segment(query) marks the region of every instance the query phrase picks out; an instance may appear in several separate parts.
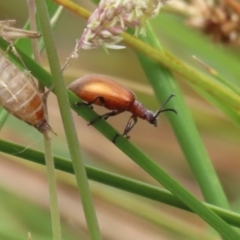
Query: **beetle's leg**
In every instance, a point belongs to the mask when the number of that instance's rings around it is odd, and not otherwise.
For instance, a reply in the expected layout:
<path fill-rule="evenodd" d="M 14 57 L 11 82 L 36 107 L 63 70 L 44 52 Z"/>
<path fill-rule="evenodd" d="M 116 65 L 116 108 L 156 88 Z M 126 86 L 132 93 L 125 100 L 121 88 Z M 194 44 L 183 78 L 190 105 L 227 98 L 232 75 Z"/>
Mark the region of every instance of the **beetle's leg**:
<path fill-rule="evenodd" d="M 105 100 L 102 96 L 99 96 L 95 97 L 92 101 L 88 102 L 76 102 L 75 105 L 77 107 L 84 106 L 82 105 L 87 106 L 89 106 L 87 107 L 93 108 L 92 105 L 95 101 L 99 99 L 102 105 L 104 105 L 105 101 Z"/>
<path fill-rule="evenodd" d="M 88 123 L 88 126 L 93 124 L 100 119 L 102 119 L 107 120 L 109 117 L 114 116 L 122 112 L 120 111 L 115 110 L 110 112 L 109 112 L 102 115 L 100 115 Z"/>
<path fill-rule="evenodd" d="M 135 125 L 137 122 L 137 117 L 133 115 L 132 115 L 128 121 L 128 122 L 122 135 L 122 136 L 126 136 L 127 140 L 128 139 L 131 137 L 127 135 Z M 133 124 L 132 122 L 133 119 Z"/>
<path fill-rule="evenodd" d="M 117 138 L 120 136 L 125 136 L 128 140 L 130 137 L 128 134 L 135 125 L 137 122 L 137 117 L 133 115 L 129 118 L 129 119 L 122 135 L 116 134 L 116 135 L 112 141 L 114 143 L 115 143 Z M 132 122 L 133 119 L 133 124 Z"/>

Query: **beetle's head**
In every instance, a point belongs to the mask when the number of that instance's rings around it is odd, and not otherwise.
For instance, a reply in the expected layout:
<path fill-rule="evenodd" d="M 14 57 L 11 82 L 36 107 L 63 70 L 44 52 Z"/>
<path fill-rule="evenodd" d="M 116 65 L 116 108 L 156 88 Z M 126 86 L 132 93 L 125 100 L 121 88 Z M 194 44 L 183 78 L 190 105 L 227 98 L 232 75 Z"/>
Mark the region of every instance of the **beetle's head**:
<path fill-rule="evenodd" d="M 149 122 L 155 126 L 157 126 L 157 118 L 160 113 L 170 111 L 175 113 L 176 115 L 177 113 L 178 112 L 174 109 L 170 108 L 164 108 L 164 107 L 170 99 L 174 96 L 176 95 L 172 94 L 171 94 L 158 110 L 154 113 L 150 112 L 148 113 L 150 118 L 148 119 L 150 119 Z"/>

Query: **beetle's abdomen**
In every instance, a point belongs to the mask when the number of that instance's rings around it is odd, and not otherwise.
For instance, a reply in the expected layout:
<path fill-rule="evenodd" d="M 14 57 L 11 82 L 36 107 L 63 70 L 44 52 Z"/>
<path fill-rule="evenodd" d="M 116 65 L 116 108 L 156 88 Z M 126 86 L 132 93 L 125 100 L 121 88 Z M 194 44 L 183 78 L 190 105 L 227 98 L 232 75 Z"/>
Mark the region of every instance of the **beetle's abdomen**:
<path fill-rule="evenodd" d="M 0 105 L 12 114 L 18 118 L 36 127 L 40 125 L 43 127 L 41 123 L 45 121 L 43 104 L 42 99 L 39 93 L 35 88 L 30 79 L 13 64 L 9 61 L 0 53 Z M 44 132 L 44 129 L 37 129 L 41 132 Z"/>
<path fill-rule="evenodd" d="M 113 110 L 126 111 L 130 109 L 135 100 L 135 96 L 133 92 L 114 81 L 104 76 L 100 75 L 88 75 L 80 78 L 76 80 L 70 84 L 69 89 L 83 100 L 86 102 L 90 102 L 97 97 L 100 96 L 104 99 L 104 104 L 98 99 L 93 103 L 98 105 L 103 106 L 108 109 Z"/>

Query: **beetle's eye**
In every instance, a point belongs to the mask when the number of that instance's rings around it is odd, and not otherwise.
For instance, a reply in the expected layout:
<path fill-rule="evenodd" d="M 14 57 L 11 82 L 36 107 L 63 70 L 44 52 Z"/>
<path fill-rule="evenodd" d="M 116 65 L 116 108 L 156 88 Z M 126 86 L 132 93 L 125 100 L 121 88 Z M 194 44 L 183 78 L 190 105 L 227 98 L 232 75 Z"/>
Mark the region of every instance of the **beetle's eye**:
<path fill-rule="evenodd" d="M 152 118 L 151 122 L 149 122 L 155 126 L 157 126 L 157 118 Z"/>

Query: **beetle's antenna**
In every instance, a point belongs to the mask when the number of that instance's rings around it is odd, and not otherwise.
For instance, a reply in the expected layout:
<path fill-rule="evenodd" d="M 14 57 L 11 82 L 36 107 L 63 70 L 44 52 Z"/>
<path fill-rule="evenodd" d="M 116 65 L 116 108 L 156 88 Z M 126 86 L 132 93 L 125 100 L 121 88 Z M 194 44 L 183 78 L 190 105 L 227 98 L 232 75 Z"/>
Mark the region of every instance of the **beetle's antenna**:
<path fill-rule="evenodd" d="M 169 102 L 171 98 L 175 96 L 175 94 L 171 94 L 165 101 L 161 106 L 158 111 L 157 110 L 154 114 L 154 119 L 156 119 L 160 113 L 168 111 L 171 111 L 175 113 L 176 115 L 177 113 L 177 111 L 176 110 L 171 108 L 163 109 L 165 105 Z"/>

